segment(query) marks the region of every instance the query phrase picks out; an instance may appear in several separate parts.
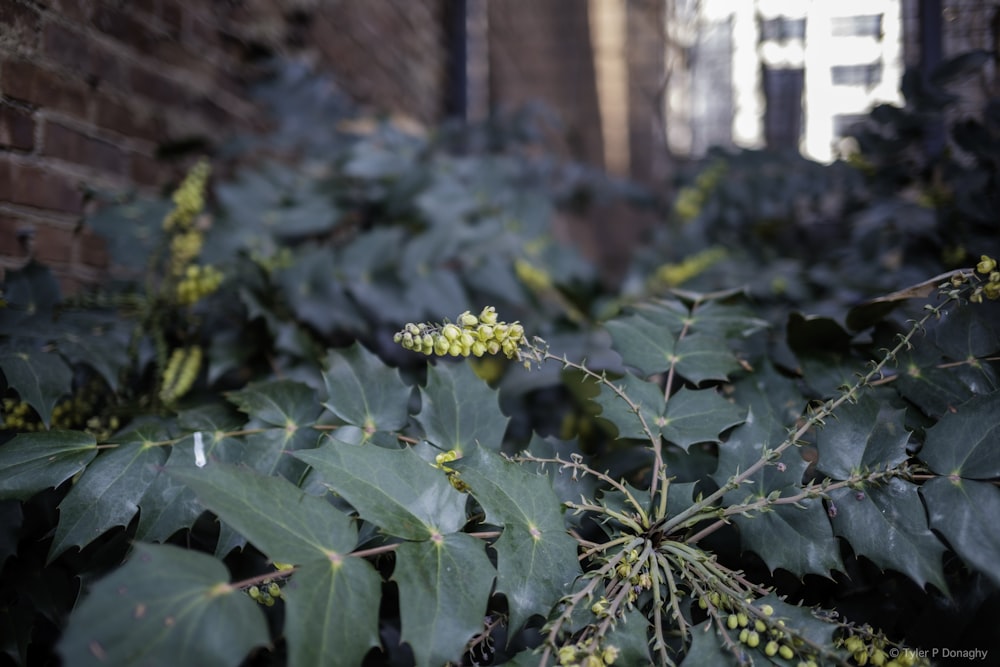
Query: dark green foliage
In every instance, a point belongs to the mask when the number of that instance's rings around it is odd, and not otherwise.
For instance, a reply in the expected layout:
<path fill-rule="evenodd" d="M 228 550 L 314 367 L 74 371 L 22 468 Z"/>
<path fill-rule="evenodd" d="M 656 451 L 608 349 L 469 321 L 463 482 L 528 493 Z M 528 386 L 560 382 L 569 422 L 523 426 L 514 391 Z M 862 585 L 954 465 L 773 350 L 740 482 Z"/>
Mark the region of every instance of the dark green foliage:
<path fill-rule="evenodd" d="M 290 69 L 263 98 L 280 107 L 310 100 L 308 129 L 288 121 L 256 147 L 299 145 L 307 165 L 245 163 L 232 181 L 219 182 L 197 262 L 222 273 L 223 282 L 191 302 L 175 298 L 166 203 L 127 202 L 87 221 L 110 238 L 117 264 L 136 273 L 89 295 L 62 300 L 48 269 L 34 262 L 6 275 L 0 330 L 3 412 L 0 459 L 0 643 L 17 664 L 394 665 L 493 664 L 733 664 L 859 663 L 902 645 L 969 645 L 954 617 L 935 620 L 935 632 L 914 636 L 896 614 L 973 616 L 1000 600 L 998 366 L 1000 320 L 995 302 L 976 303 L 991 276 L 972 271 L 982 253 L 996 255 L 996 109 L 951 128 L 952 152 L 914 164 L 929 119 L 951 104 L 941 86 L 983 60 L 974 54 L 947 64 L 927 85 L 908 80 L 908 108 L 877 108 L 859 134 L 853 164 L 820 165 L 758 153 L 716 156 L 636 262 L 628 290 L 608 290 L 592 266 L 549 235 L 549 216 L 582 188 L 631 195 L 557 162 L 526 157 L 516 126 L 468 133 L 465 152 L 453 151 L 448 131 L 423 137 L 371 120 L 329 128 L 352 112 Z M 438 322 L 489 305 L 527 331 L 517 358 L 427 359 L 390 342 L 406 322 Z M 178 397 L 164 394 L 173 352 L 203 355 Z M 758 647 L 739 635 L 759 623 L 765 627 Z"/>

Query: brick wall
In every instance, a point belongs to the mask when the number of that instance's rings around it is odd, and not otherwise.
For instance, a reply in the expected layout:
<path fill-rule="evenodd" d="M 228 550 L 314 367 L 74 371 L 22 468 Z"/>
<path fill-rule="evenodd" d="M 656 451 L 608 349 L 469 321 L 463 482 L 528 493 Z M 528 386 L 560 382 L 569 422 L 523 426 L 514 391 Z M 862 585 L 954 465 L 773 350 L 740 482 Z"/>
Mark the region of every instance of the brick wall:
<path fill-rule="evenodd" d="M 443 116 L 446 97 L 448 49 L 445 26 L 445 0 L 379 0 L 375 2 L 339 2 L 319 4 L 300 33 L 305 46 L 318 52 L 320 64 L 332 73 L 339 84 L 354 100 L 377 111 L 401 113 L 427 124 L 439 122 Z"/>
<path fill-rule="evenodd" d="M 190 0 L 0 0 L 0 269 L 17 267 L 27 259 L 22 239 L 33 238 L 34 256 L 50 265 L 66 290 L 98 279 L 108 261 L 101 242 L 80 226 L 88 188 L 121 190 L 133 187 L 154 191 L 184 166 L 157 157 L 164 149 L 181 144 L 198 145 L 251 122 L 255 112 L 241 95 L 237 79 L 239 53 L 226 38 L 229 17 L 209 10 L 217 4 Z"/>

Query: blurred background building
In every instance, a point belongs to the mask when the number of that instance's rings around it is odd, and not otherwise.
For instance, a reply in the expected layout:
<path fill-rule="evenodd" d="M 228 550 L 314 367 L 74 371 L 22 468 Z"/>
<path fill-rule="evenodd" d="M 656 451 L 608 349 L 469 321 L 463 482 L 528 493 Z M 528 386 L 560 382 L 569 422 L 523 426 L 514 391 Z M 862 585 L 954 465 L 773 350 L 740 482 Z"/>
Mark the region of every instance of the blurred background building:
<path fill-rule="evenodd" d="M 356 101 L 374 111 L 404 115 L 428 126 L 447 119 L 481 120 L 497 110 L 540 101 L 560 119 L 552 138 L 555 151 L 619 175 L 664 188 L 680 162 L 704 155 L 712 147 L 765 147 L 798 152 L 823 162 L 835 158 L 839 136 L 874 103 L 900 103 L 899 80 L 905 66 L 927 73 L 949 56 L 972 48 L 996 52 L 1000 30 L 1000 0 L 213 0 L 0 0 L 0 267 L 23 263 L 22 240 L 33 235 L 36 254 L 55 268 L 66 286 L 93 280 L 105 262 L 100 244 L 78 223 L 88 206 L 88 188 L 157 190 L 177 177 L 192 155 L 212 150 L 221 138 L 259 126 L 261 118 L 245 87 L 261 56 L 282 54 L 308 58 Z M 961 83 L 971 110 L 997 91 L 996 58 L 982 75 Z M 611 247 L 629 244 L 631 232 L 617 230 L 593 245 Z"/>

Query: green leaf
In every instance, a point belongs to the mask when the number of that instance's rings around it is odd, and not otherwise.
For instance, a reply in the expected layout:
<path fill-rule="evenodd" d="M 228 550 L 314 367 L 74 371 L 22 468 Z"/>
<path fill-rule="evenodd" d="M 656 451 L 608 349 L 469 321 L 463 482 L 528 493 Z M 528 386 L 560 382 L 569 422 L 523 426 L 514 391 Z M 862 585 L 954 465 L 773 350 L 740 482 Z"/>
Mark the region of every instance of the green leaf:
<path fill-rule="evenodd" d="M 908 459 L 906 448 L 910 435 L 904 426 L 905 409 L 892 410 L 871 395 L 864 395 L 856 403 L 843 405 L 837 410 L 835 418 L 831 419 L 818 431 L 817 446 L 819 453 L 818 469 L 833 479 L 844 480 L 860 472 L 893 468 Z"/>
<path fill-rule="evenodd" d="M 798 576 L 810 573 L 828 577 L 831 570 L 843 570 L 838 544 L 821 503 L 813 500 L 804 500 L 798 505 L 779 505 L 766 512 L 755 512 L 748 516 L 736 515 L 733 519 L 739 529 L 743 548 L 758 554 L 772 572 L 780 567 Z M 719 446 L 719 463 L 713 478 L 720 487 L 725 485 L 731 477 L 748 468 L 761 458 L 764 448 L 774 449 L 785 439 L 785 430 L 769 415 L 758 419 L 751 409 L 745 423 L 734 429 L 728 440 Z M 766 466 L 752 477 L 749 482 L 726 494 L 724 503 L 730 506 L 763 498 L 774 492 L 789 496 L 797 494 L 807 465 L 795 449 L 789 449 L 782 457 L 783 469 L 773 465 Z"/>
<path fill-rule="evenodd" d="M 554 491 L 549 476 L 529 472 L 524 466 L 506 461 L 498 455 L 481 448 L 471 455 L 452 464 L 460 471 L 462 480 L 471 486 L 470 492 L 484 509 L 488 522 L 504 527 L 504 532 L 494 545 L 497 555 L 498 580 L 497 591 L 504 594 L 508 600 L 511 629 L 517 629 L 533 614 L 545 615 L 560 598 L 569 593 L 572 582 L 580 573 L 576 542 L 566 533 L 561 504 Z"/>
<path fill-rule="evenodd" d="M 941 368 L 940 364 L 944 361 L 943 353 L 931 344 L 924 344 L 905 356 L 901 355 L 899 364 L 900 372 L 894 386 L 901 396 L 913 403 L 929 416 L 940 418 L 949 414 L 958 406 L 978 395 L 996 392 L 1000 385 L 995 369 L 990 364 L 964 365 Z"/>
<path fill-rule="evenodd" d="M 192 526 L 204 510 L 192 491 L 182 483 L 176 481 L 168 474 L 160 474 L 151 483 L 139 502 L 141 510 L 134 538 L 138 541 L 149 542 L 163 542 L 179 530 Z M 180 443 L 171 450 L 165 466 L 166 471 L 178 467 L 195 467 L 194 455 L 190 447 L 183 447 Z"/>
<path fill-rule="evenodd" d="M 953 475 L 971 479 L 991 479 L 1000 477 L 1000 412 L 997 408 L 998 393 L 973 398 L 957 407 L 954 412 L 948 412 L 933 426 L 927 430 L 925 444 L 918 455 L 936 474 Z"/>
<path fill-rule="evenodd" d="M 703 442 L 718 442 L 720 433 L 744 421 L 745 413 L 744 409 L 726 400 L 715 389 L 692 390 L 685 387 L 676 392 L 668 401 L 663 416 L 656 421 L 656 425 L 660 427 L 663 437 L 686 451 L 693 444 Z"/>
<path fill-rule="evenodd" d="M 505 526 L 503 533 L 493 546 L 497 554 L 497 592 L 503 594 L 508 601 L 509 628 L 515 632 L 533 615 L 547 616 L 552 607 L 564 596 L 571 592 L 572 583 L 581 572 L 577 555 L 577 542 L 563 530 L 557 531 L 532 532 L 519 526 Z"/>
<path fill-rule="evenodd" d="M 800 502 L 801 507 L 789 505 L 778 505 L 773 510 L 748 517 L 736 517 L 735 522 L 739 527 L 743 547 L 759 555 L 772 572 L 780 568 L 800 577 L 806 574 L 830 575 L 830 570 L 844 570 L 837 541 L 834 536 L 821 501 L 807 499 Z"/>
<path fill-rule="evenodd" d="M 725 303 L 714 300 L 698 304 L 692 311 L 688 319 L 689 329 L 693 332 L 717 338 L 727 339 L 735 337 L 746 337 L 756 332 L 769 327 L 769 323 L 765 320 L 753 317 L 750 310 L 744 305 Z"/>
<path fill-rule="evenodd" d="M 454 533 L 431 541 L 402 543 L 396 552 L 396 566 L 392 577 L 399 587 L 400 614 L 403 640 L 410 644 L 418 667 L 442 665 L 450 661 L 458 662 L 469 639 L 483 628 L 483 621 L 495 573 L 481 541 L 469 535 Z"/>
<path fill-rule="evenodd" d="M 50 562 L 67 549 L 74 546 L 85 546 L 113 526 L 127 526 L 138 510 L 138 503 L 166 460 L 168 452 L 164 447 L 148 446 L 138 443 L 130 443 L 107 451 L 90 463 L 59 505 L 59 521 L 49 555 Z"/>
<path fill-rule="evenodd" d="M 134 323 L 122 319 L 110 313 L 84 311 L 61 313 L 59 320 L 66 330 L 61 331 L 55 339 L 56 347 L 70 364 L 87 364 L 101 375 L 113 392 L 117 392 L 120 384 L 120 374 L 130 364 L 127 350 L 134 328 Z"/>
<path fill-rule="evenodd" d="M 696 333 L 692 333 L 679 340 L 675 346 L 676 372 L 689 381 L 696 385 L 706 380 L 726 381 L 732 372 L 740 369 L 740 365 L 736 357 L 729 349 L 725 339 Z"/>
<path fill-rule="evenodd" d="M 637 406 L 642 417 L 650 431 L 655 435 L 659 428 L 665 406 L 663 391 L 658 385 L 641 379 L 631 374 L 626 374 L 622 379 L 610 381 L 623 391 L 630 401 Z M 603 408 L 599 417 L 612 423 L 617 429 L 620 438 L 647 439 L 647 435 L 638 416 L 631 406 L 620 396 L 606 385 L 601 383 L 599 393 L 594 400 Z"/>
<path fill-rule="evenodd" d="M 0 323 L 7 326 L 12 320 L 22 323 L 34 316 L 43 317 L 49 320 L 54 308 L 61 300 L 59 285 L 49 267 L 31 258 L 21 269 L 7 271 L 4 280 L 4 295 L 7 305 L 0 314 Z"/>
<path fill-rule="evenodd" d="M 0 500 L 13 499 L 26 500 L 40 491 L 58 486 L 85 468 L 97 454 L 96 440 L 92 434 L 75 431 L 47 431 L 36 433 L 21 433 L 0 447 Z"/>
<path fill-rule="evenodd" d="M 72 388 L 72 371 L 59 355 L 32 348 L 6 348 L 0 351 L 0 367 L 9 387 L 14 389 L 22 401 L 30 405 L 37 413 L 46 427 L 50 426 L 52 409 L 60 398 L 70 393 Z"/>
<path fill-rule="evenodd" d="M 287 380 L 275 380 L 252 384 L 241 390 L 228 393 L 226 397 L 242 411 L 262 423 L 282 428 L 294 428 L 313 424 L 321 413 L 315 390 L 303 384 Z"/>
<path fill-rule="evenodd" d="M 504 459 L 497 454 L 484 450 L 477 450 L 470 455 L 451 464 L 460 471 L 461 479 L 470 485 L 470 491 L 486 512 L 487 522 L 502 526 L 517 526 L 533 532 L 565 530 L 561 504 L 553 491 L 551 481 L 548 476 L 532 472 L 523 466 Z"/>
<path fill-rule="evenodd" d="M 906 575 L 921 586 L 931 583 L 944 593 L 948 590 L 944 579 L 941 560 L 945 549 L 936 536 L 929 530 L 923 506 L 918 497 L 918 486 L 893 477 L 886 485 L 859 491 L 848 488 L 834 489 L 829 494 L 834 532 L 848 541 L 856 555 L 867 557 L 877 566 L 896 570 Z"/>
<path fill-rule="evenodd" d="M 711 618 L 691 628 L 691 642 L 682 662 L 680 663 L 681 667 L 724 667 L 744 664 L 738 657 L 724 647 L 717 628 Z M 734 636 L 732 639 L 736 646 L 741 646 Z"/>
<path fill-rule="evenodd" d="M 228 585 L 229 577 L 224 565 L 211 557 L 173 546 L 139 544 L 124 566 L 95 584 L 89 594 L 71 615 L 65 632 L 57 645 L 67 667 L 103 665 L 154 667 L 184 665 L 238 666 L 252 649 L 269 643 L 266 622 L 256 603 L 241 591 Z"/>
<path fill-rule="evenodd" d="M 945 537 L 952 548 L 965 562 L 988 577 L 996 586 L 1000 586 L 1000 535 L 994 530 L 989 529 L 1000 515 L 1000 490 L 993 483 L 939 477 L 926 482 L 920 490 L 928 511 L 930 527 Z"/>
<path fill-rule="evenodd" d="M 611 320 L 605 324 L 613 339 L 613 347 L 622 357 L 624 363 L 638 370 L 645 377 L 668 370 L 672 362 L 677 337 L 683 329 L 685 320 L 688 316 L 687 308 L 676 302 L 659 301 L 634 305 L 631 314 Z"/>
<path fill-rule="evenodd" d="M 433 536 L 458 531 L 466 521 L 465 509 L 466 497 L 452 487 L 444 473 L 421 459 L 411 449 L 391 450 L 373 445 L 353 445 L 330 438 L 320 448 L 293 452 L 293 456 L 312 466 L 322 477 L 325 485 L 341 496 L 354 507 L 362 518 L 375 524 L 389 534 L 405 539 L 425 540 Z"/>
<path fill-rule="evenodd" d="M 353 549 L 357 541 L 357 532 L 348 516 L 338 511 L 324 499 L 306 494 L 293 484 L 281 477 L 263 476 L 252 471 L 224 464 L 214 463 L 202 468 L 170 470 L 169 474 L 191 488 L 206 507 L 244 536 L 273 561 L 298 564 L 346 553 Z"/>
<path fill-rule="evenodd" d="M 478 444 L 497 451 L 502 443 L 509 419 L 500 411 L 497 392 L 476 376 L 468 364 L 440 363 L 428 368 L 427 386 L 420 389 L 422 401 L 421 411 L 415 417 L 424 430 L 426 438 L 433 444 L 446 451 L 454 449 L 462 454 Z"/>
<path fill-rule="evenodd" d="M 366 432 L 398 430 L 406 425 L 408 419 L 407 406 L 411 389 L 402 382 L 397 371 L 385 365 L 377 356 L 356 343 L 346 350 L 330 350 L 327 359 L 327 369 L 323 375 L 328 397 L 323 406 L 348 423 L 364 428 Z"/>
<path fill-rule="evenodd" d="M 382 583 L 380 576 L 368 562 L 359 558 L 348 557 L 341 559 L 312 561 L 301 565 L 282 591 L 285 609 L 285 631 L 291 667 L 319 665 L 360 665 L 369 649 L 379 645 L 378 617 Z"/>

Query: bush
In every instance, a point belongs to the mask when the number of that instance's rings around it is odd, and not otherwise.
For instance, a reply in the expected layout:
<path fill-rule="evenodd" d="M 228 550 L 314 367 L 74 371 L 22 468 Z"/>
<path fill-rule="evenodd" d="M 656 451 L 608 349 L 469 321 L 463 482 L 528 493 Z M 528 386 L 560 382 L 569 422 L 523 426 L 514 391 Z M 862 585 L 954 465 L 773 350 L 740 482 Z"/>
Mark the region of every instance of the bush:
<path fill-rule="evenodd" d="M 691 253 L 670 265 L 641 260 L 625 294 L 608 293 L 589 264 L 547 235 L 547 217 L 564 199 L 567 169 L 530 156 L 517 142 L 456 154 L 448 137 L 419 137 L 390 124 L 354 123 L 322 145 L 327 160 L 296 169 L 265 161 L 209 188 L 209 163 L 199 162 L 167 203 L 125 202 L 89 222 L 108 234 L 123 274 L 99 292 L 62 300 L 46 268 L 34 262 L 6 276 L 0 347 L 5 394 L 0 462 L 0 508 L 9 527 L 1 543 L 4 651 L 19 664 L 526 664 L 924 664 L 948 651 L 988 650 L 985 629 L 966 620 L 991 618 L 1000 582 L 1000 548 L 987 518 L 1000 511 L 996 410 L 1000 271 L 987 256 L 879 297 L 849 272 L 869 246 L 834 258 L 787 253 L 788 288 L 721 289 L 777 260 L 797 235 L 777 227 L 774 255 L 753 250 L 758 210 L 725 192 L 757 191 L 739 160 L 771 164 L 757 173 L 783 178 L 787 169 L 769 156 L 747 155 L 714 165 L 677 204 L 688 222 L 676 231 Z M 877 264 L 869 273 L 896 282 L 934 263 L 907 245 L 900 274 Z M 857 222 L 895 195 L 888 191 L 853 198 L 839 210 Z M 815 169 L 797 187 L 864 180 L 848 166 Z M 743 237 L 748 252 L 708 250 Z M 294 77 L 280 100 L 308 93 Z M 799 312 L 817 302 L 825 315 Z"/>

